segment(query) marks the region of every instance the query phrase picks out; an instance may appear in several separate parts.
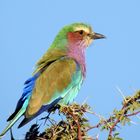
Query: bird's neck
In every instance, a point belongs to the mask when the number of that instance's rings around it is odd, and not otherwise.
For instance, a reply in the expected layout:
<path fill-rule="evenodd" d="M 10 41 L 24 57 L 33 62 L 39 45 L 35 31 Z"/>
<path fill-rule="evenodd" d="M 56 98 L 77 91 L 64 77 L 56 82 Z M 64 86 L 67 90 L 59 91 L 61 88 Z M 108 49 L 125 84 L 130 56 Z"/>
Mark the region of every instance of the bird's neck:
<path fill-rule="evenodd" d="M 85 58 L 85 48 L 87 48 L 83 45 L 85 44 L 83 44 L 79 42 L 80 43 L 76 42 L 78 43 L 69 43 L 67 49 L 68 47 L 68 52 L 67 53 L 68 57 L 75 59 L 78 64 L 80 64 L 82 71 L 83 76 L 85 77 L 86 73 L 86 69 Z"/>

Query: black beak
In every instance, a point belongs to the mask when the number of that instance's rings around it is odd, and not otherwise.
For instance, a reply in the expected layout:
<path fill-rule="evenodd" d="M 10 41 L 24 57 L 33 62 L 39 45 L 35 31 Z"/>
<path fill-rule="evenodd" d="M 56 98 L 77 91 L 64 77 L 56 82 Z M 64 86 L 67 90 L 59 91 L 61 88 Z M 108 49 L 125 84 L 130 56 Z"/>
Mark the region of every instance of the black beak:
<path fill-rule="evenodd" d="M 93 33 L 89 35 L 92 39 L 101 39 L 106 38 L 104 35 L 97 33 Z"/>

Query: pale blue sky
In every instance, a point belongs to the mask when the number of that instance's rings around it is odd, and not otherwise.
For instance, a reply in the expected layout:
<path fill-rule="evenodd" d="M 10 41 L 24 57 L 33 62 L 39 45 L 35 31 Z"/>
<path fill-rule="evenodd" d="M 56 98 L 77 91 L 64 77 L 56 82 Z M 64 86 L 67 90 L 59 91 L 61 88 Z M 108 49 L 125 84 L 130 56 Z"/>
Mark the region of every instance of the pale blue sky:
<path fill-rule="evenodd" d="M 87 77 L 84 84 L 81 89 L 76 101 L 80 103 L 87 97 L 89 97 L 87 101 L 96 112 L 101 114 L 106 117 L 111 113 L 114 108 L 119 108 L 122 98 L 116 88 L 118 86 L 124 93 L 126 95 L 132 94 L 136 89 L 140 89 L 140 66 L 139 62 L 140 48 L 140 0 L 115 0 L 117 1 L 109 0 L 102 1 L 100 0 L 72 0 L 68 1 L 64 0 L 39 0 L 11 0 L 1 0 L 0 3 L 0 68 L 1 77 L 0 84 L 1 93 L 0 112 L 0 132 L 5 127 L 7 116 L 14 111 L 17 101 L 21 95 L 24 81 L 29 77 L 30 77 L 34 66 L 37 60 L 43 55 L 50 45 L 58 31 L 65 25 L 75 22 L 85 22 L 91 24 L 95 31 L 103 34 L 107 36 L 107 40 L 97 40 L 93 45 L 88 48 L 86 53 L 87 69 Z M 133 140 L 131 139 L 139 140 L 140 120 L 134 119 L 137 125 L 128 126 L 122 129 L 120 127 L 121 136 L 126 140 Z M 14 133 L 17 138 L 23 138 L 24 134 L 33 122 L 29 123 L 29 125 L 17 130 L 16 126 L 20 123 L 18 121 L 14 128 Z M 105 140 L 106 133 L 99 133 L 100 135 L 99 140 Z M 93 124 L 97 121 L 96 117 L 91 118 Z M 9 140 L 9 133 L 5 136 L 5 140 Z M 100 131 L 97 130 L 90 134 L 94 135 Z"/>

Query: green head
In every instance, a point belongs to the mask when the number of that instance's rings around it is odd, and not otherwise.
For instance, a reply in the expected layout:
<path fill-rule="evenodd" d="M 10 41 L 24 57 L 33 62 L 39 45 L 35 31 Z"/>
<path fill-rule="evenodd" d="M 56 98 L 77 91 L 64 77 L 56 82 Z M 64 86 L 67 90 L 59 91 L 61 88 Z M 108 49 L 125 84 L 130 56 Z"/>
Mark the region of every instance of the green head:
<path fill-rule="evenodd" d="M 83 23 L 74 23 L 69 25 L 68 25 L 62 28 L 58 34 L 57 35 L 51 47 L 52 48 L 60 48 L 65 49 L 68 43 L 70 42 L 75 43 L 81 41 L 85 41 L 86 46 L 89 46 L 94 39 L 98 39 L 105 38 L 105 36 L 101 34 L 93 32 L 93 31 L 90 25 Z"/>

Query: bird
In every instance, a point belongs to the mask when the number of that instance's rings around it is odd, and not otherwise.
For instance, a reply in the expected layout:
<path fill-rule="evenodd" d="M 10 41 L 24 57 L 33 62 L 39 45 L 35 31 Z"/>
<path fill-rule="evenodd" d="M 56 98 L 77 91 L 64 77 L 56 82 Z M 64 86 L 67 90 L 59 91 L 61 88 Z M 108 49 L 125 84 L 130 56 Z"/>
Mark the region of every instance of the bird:
<path fill-rule="evenodd" d="M 67 105 L 73 102 L 79 91 L 81 87 L 86 76 L 86 68 L 85 53 L 86 49 L 91 45 L 93 41 L 97 39 L 102 39 L 106 37 L 102 34 L 94 32 L 92 28 L 89 24 L 81 22 L 76 22 L 78 23 L 73 23 L 65 26 L 59 31 L 54 40 L 52 44 L 41 58 L 37 63 L 34 71 L 32 75 L 29 79 L 25 81 L 22 95 L 18 101 L 14 112 L 10 116 L 7 120 L 9 123 L 0 135 L 0 137 L 4 136 L 9 129 L 23 116 L 24 117 L 20 124 L 19 124 L 18 128 L 20 128 L 32 120 L 45 111 L 50 112 L 55 106 L 60 105 L 60 106 Z"/>

